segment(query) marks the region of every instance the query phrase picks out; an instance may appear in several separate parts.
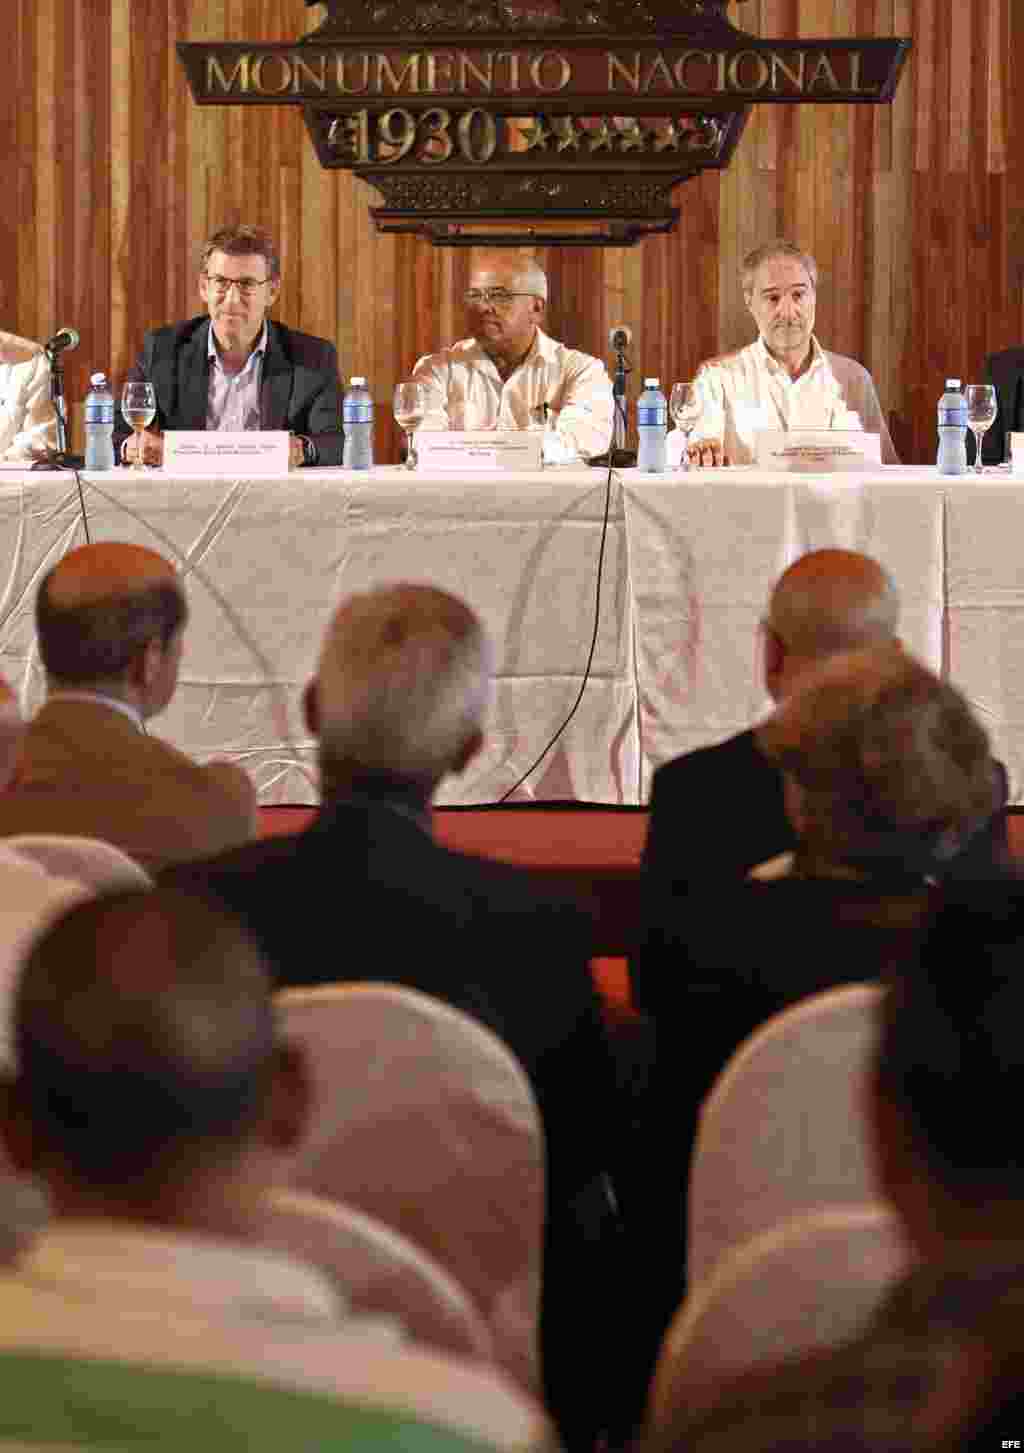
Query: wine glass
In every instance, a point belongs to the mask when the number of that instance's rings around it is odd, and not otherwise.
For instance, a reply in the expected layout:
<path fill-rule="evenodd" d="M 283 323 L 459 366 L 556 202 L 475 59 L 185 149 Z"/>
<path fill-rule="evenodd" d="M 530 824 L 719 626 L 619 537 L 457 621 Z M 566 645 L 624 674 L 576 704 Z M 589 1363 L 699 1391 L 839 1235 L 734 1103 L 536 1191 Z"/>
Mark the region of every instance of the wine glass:
<path fill-rule="evenodd" d="M 411 470 L 416 468 L 417 457 L 414 445 L 414 432 L 422 422 L 427 407 L 424 386 L 416 380 L 400 382 L 394 390 L 393 411 L 396 422 L 406 435 L 407 453 L 405 467 Z"/>
<path fill-rule="evenodd" d="M 154 420 L 156 413 L 156 399 L 154 385 L 149 382 L 127 382 L 124 387 L 122 398 L 122 415 L 135 432 L 135 447 L 134 470 L 141 471 L 144 467 L 142 457 L 142 433 Z"/>
<path fill-rule="evenodd" d="M 702 410 L 694 383 L 690 382 L 678 382 L 673 384 L 670 395 L 669 405 L 670 414 L 677 427 L 684 434 L 684 444 L 680 461 L 680 469 L 689 469 L 689 437 L 699 420 Z"/>
<path fill-rule="evenodd" d="M 966 388 L 967 420 L 976 441 L 976 472 L 981 473 L 983 468 L 982 459 L 982 439 L 996 418 L 997 410 L 997 402 L 995 386 L 986 384 L 971 384 Z"/>

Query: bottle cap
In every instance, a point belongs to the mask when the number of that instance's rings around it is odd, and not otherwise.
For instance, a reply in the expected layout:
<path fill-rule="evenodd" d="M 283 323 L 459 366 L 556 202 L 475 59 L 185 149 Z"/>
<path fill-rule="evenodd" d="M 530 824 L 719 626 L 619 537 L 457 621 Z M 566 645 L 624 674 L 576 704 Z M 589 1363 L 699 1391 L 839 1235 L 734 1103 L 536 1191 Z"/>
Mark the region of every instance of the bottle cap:
<path fill-rule="evenodd" d="M 961 379 L 947 379 L 944 386 L 948 389 L 952 389 L 959 390 L 961 386 Z"/>
<path fill-rule="evenodd" d="M 359 376 L 353 376 L 350 380 L 350 385 L 354 387 L 359 386 L 365 386 L 366 381 L 365 377 Z"/>
<path fill-rule="evenodd" d="M 107 377 L 105 373 L 101 372 L 96 372 L 90 376 L 90 381 L 91 385 L 98 388 L 107 384 Z"/>
<path fill-rule="evenodd" d="M 644 378 L 644 388 L 656 388 L 660 386 L 660 378 Z"/>

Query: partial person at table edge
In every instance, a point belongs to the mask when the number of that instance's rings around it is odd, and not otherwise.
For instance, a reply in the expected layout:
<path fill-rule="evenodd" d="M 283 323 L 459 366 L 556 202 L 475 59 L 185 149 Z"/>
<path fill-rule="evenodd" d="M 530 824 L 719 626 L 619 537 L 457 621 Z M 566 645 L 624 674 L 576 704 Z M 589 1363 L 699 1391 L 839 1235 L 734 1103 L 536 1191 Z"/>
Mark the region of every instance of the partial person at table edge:
<path fill-rule="evenodd" d="M 0 331 L 0 459 L 11 462 L 23 461 L 27 464 L 57 450 L 56 416 L 50 394 L 50 365 L 44 349 L 37 343 L 5 331 Z"/>
<path fill-rule="evenodd" d="M 985 361 L 983 382 L 993 385 L 996 389 L 997 411 L 995 420 L 982 438 L 982 460 L 984 464 L 1000 464 L 1010 459 L 1008 435 L 1024 430 L 1024 346 L 1018 345 L 987 356 Z M 967 440 L 968 464 L 975 462 L 976 455 L 973 434 L 968 430 Z"/>
<path fill-rule="evenodd" d="M 601 360 L 549 337 L 542 328 L 548 296 L 547 275 L 534 260 L 516 251 L 482 249 L 475 257 L 464 299 L 470 336 L 418 360 L 412 376 L 425 385 L 427 408 L 421 428 L 428 430 L 521 430 L 540 426 L 554 431 L 561 440 L 565 461 L 588 459 L 607 450 L 611 438 L 613 414 L 612 384 Z"/>
<path fill-rule="evenodd" d="M 814 333 L 818 276 L 816 260 L 790 241 L 778 239 L 752 250 L 743 260 L 740 276 L 744 302 L 758 328 L 758 339 L 739 350 L 701 363 L 694 380 L 703 411 L 690 439 L 689 455 L 692 465 L 743 465 L 755 462 L 756 431 L 800 428 L 861 430 L 879 435 L 882 464 L 899 464 L 870 373 L 857 360 L 823 349 Z"/>
<path fill-rule="evenodd" d="M 163 436 L 165 430 L 287 430 L 290 434 L 290 466 L 341 464 L 342 442 L 337 351 L 331 342 L 293 329 L 267 316 L 282 287 L 280 256 L 271 235 L 260 227 L 242 223 L 213 232 L 203 249 L 197 286 L 208 313 L 146 332 L 141 353 L 126 381 L 150 381 L 155 388 L 157 412 L 153 425 L 141 434 L 144 464 L 160 465 L 163 460 Z M 115 423 L 115 444 L 123 463 L 135 460 L 135 439 L 118 406 Z"/>

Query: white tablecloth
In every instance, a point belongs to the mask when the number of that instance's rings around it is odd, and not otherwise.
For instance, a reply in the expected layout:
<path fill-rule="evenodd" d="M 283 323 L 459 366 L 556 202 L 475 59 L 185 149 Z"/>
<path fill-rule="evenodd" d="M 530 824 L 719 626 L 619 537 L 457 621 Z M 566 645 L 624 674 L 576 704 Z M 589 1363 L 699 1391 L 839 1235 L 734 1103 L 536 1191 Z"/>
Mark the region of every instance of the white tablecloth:
<path fill-rule="evenodd" d="M 128 471 L 84 477 L 92 539 L 124 539 L 146 544 L 183 563 L 191 610 L 179 690 L 153 729 L 200 759 L 223 755 L 243 762 L 257 783 L 264 803 L 314 801 L 315 749 L 301 722 L 300 691 L 312 673 L 324 628 L 337 601 L 353 591 L 400 579 L 434 583 L 464 596 L 478 610 L 498 644 L 498 676 L 488 746 L 463 777 L 448 781 L 441 802 L 491 802 L 508 789 L 539 755 L 575 702 L 590 648 L 605 497 L 604 478 L 593 470 L 556 471 L 533 477 L 443 480 L 382 468 L 370 474 L 333 470 L 304 470 L 285 479 L 209 480 L 148 473 L 138 480 Z M 600 625 L 587 690 L 567 730 L 518 796 L 637 802 L 639 771 L 633 641 L 621 492 L 614 484 L 604 560 Z M 24 710 L 34 710 L 45 690 L 33 634 L 32 607 L 39 577 L 60 555 L 85 539 L 72 476 L 2 472 L 0 476 L 0 558 L 7 564 L 0 618 L 0 667 L 20 692 Z M 212 597 L 204 581 L 215 586 L 239 618 L 237 626 Z"/>
<path fill-rule="evenodd" d="M 184 559 L 192 614 L 178 695 L 156 729 L 199 758 L 223 754 L 245 762 L 266 802 L 315 800 L 315 754 L 297 707 L 331 609 L 348 592 L 398 578 L 434 582 L 463 595 L 478 610 L 498 643 L 499 669 L 490 740 L 481 761 L 445 787 L 443 803 L 493 802 L 541 752 L 576 700 L 590 646 L 605 494 L 603 477 L 593 470 L 549 470 L 540 475 L 439 479 L 380 468 L 369 476 L 338 470 L 301 471 L 285 480 L 212 481 L 126 473 L 97 476 L 86 492 L 92 537 L 134 539 Z M 653 476 L 626 470 L 613 482 L 596 652 L 583 700 L 562 739 L 516 796 L 635 803 L 645 800 L 652 768 L 673 755 L 743 729 L 766 708 L 758 661 L 757 626 L 774 579 L 799 553 L 828 544 L 864 550 L 886 563 L 901 589 L 903 639 L 933 668 L 947 671 L 976 704 L 1010 773 L 1015 798 L 1024 784 L 1024 570 L 1016 563 L 1018 523 L 1024 516 L 1024 482 L 997 475 L 941 480 L 933 469 L 897 468 L 817 480 L 736 469 Z M 0 617 L 0 664 L 32 710 L 44 686 L 33 640 L 31 608 L 39 575 L 84 535 L 73 482 L 68 476 L 0 474 L 0 552 L 7 565 Z M 240 631 L 212 597 L 200 577 L 207 577 L 237 612 Z"/>

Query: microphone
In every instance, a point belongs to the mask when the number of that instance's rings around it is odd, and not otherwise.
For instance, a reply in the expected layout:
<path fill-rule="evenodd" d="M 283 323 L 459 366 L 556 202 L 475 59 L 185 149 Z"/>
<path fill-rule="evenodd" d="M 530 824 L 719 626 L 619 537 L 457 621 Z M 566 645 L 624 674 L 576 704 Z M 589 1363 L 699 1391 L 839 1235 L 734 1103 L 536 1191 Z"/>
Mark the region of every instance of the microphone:
<path fill-rule="evenodd" d="M 632 345 L 632 331 L 626 324 L 615 325 L 609 330 L 608 341 L 610 351 L 621 352 Z"/>
<path fill-rule="evenodd" d="M 65 325 L 44 345 L 44 351 L 48 356 L 52 357 L 66 350 L 73 350 L 79 346 L 80 338 L 78 331 L 71 327 Z"/>

